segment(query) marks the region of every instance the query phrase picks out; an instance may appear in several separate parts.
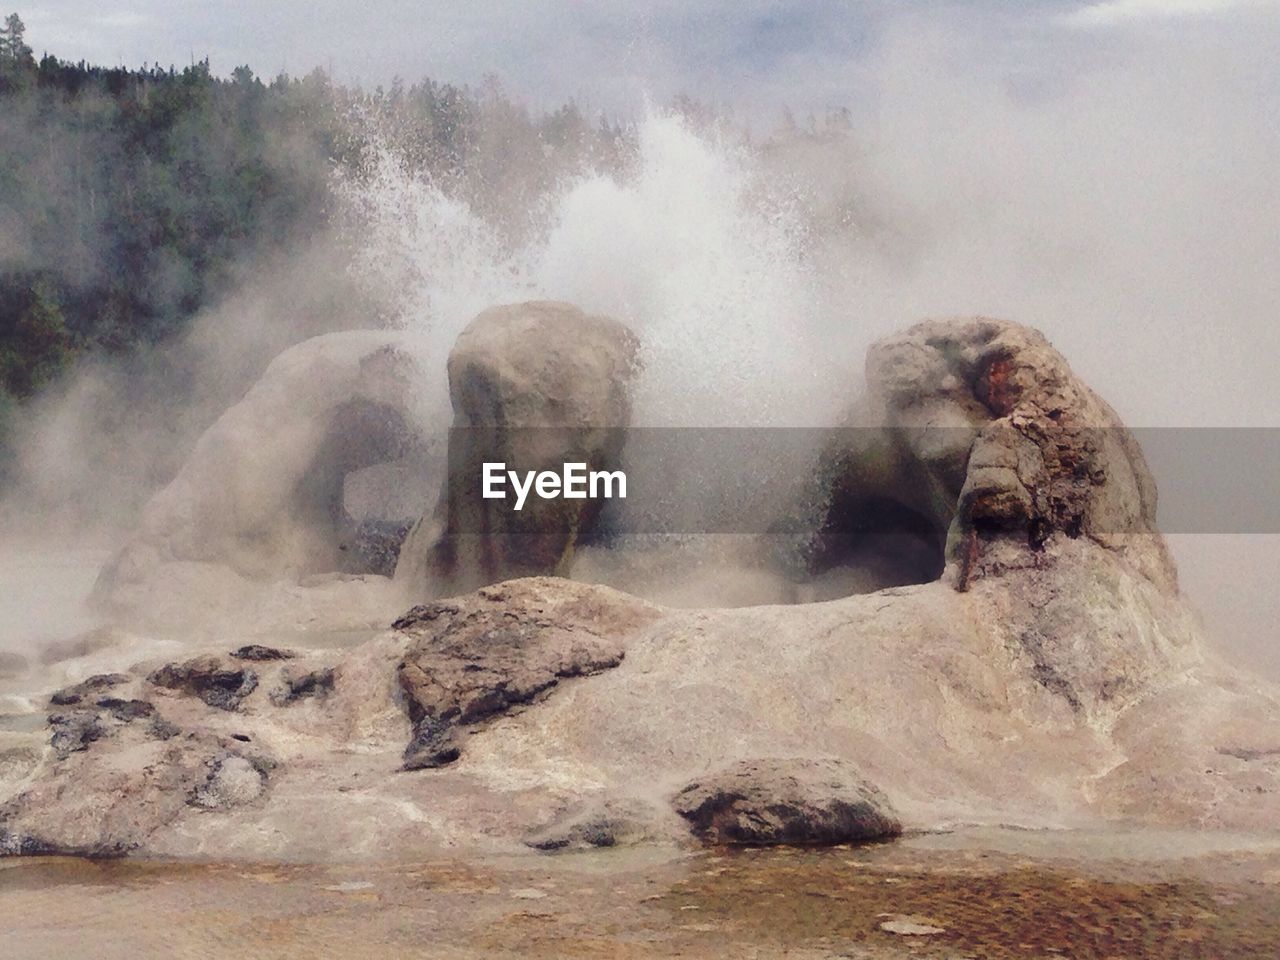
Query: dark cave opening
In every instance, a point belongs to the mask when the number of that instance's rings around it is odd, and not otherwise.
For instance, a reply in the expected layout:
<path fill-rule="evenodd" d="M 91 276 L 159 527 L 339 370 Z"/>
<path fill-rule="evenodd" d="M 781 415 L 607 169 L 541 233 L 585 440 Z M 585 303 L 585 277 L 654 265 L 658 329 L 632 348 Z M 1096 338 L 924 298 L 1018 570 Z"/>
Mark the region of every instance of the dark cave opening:
<path fill-rule="evenodd" d="M 927 583 L 940 579 L 945 566 L 946 524 L 889 495 L 860 492 L 857 496 L 832 493 L 817 529 L 808 537 L 803 553 L 806 582 L 813 599 L 825 599 L 905 585 Z"/>
<path fill-rule="evenodd" d="M 335 409 L 322 442 L 296 490 L 295 509 L 299 519 L 318 534 L 321 545 L 306 572 L 392 575 L 406 534 L 423 511 L 426 496 L 423 439 L 410 425 L 403 411 L 393 406 L 364 399 L 352 399 Z"/>

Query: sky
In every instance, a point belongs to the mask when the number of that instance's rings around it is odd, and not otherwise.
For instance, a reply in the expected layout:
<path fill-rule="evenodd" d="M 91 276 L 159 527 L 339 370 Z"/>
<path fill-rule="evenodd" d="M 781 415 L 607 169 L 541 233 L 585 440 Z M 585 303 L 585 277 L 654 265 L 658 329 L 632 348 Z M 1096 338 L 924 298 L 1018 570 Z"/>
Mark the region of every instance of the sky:
<path fill-rule="evenodd" d="M 466 3 L 434 0 L 224 0 L 124 0 L 11 0 L 28 25 L 28 42 L 37 52 L 113 65 L 183 64 L 206 57 L 221 75 L 244 63 L 261 75 L 300 75 L 320 66 L 341 81 L 371 85 L 423 78 L 474 84 L 492 75 L 537 105 L 572 99 L 613 111 L 627 111 L 648 96 L 660 100 L 688 90 L 749 114 L 788 105 L 798 110 L 847 105 L 856 96 L 859 67 L 887 31 L 902 22 L 975 24 L 1006 56 L 1030 63 L 1073 63 L 1106 54 L 1117 33 L 1176 30 L 1188 36 L 1274 19 L 1278 0 L 961 0 L 945 4 L 930 0 L 652 0 L 642 3 L 619 0 L 472 0 Z"/>

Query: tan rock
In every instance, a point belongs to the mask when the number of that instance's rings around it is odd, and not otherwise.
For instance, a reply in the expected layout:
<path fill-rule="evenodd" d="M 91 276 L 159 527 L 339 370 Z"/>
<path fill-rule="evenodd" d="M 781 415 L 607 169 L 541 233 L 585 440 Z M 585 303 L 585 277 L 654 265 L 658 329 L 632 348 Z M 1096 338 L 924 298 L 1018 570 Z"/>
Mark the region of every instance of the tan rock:
<path fill-rule="evenodd" d="M 460 335 L 450 355 L 448 369 L 454 420 L 450 434 L 448 476 L 436 515 L 424 518 L 407 539 L 396 575 L 414 589 L 438 596 L 516 577 L 568 573 L 577 543 L 588 534 L 603 503 L 600 498 L 542 499 L 532 495 L 518 512 L 513 499 L 484 499 L 480 493 L 483 463 L 504 463 L 509 471 L 561 471 L 564 462 L 583 462 L 588 470 L 616 470 L 630 419 L 629 384 L 636 368 L 638 343 L 628 329 L 610 318 L 589 315 L 566 303 L 534 302 L 492 308 L 479 314 Z"/>
<path fill-rule="evenodd" d="M 274 359 L 258 383 L 203 434 L 179 474 L 146 505 L 138 532 L 105 567 L 94 590 L 95 604 L 116 620 L 155 629 L 193 631 L 240 622 L 265 631 L 302 626 L 317 619 L 333 627 L 385 620 L 402 601 L 390 588 L 366 585 L 372 574 L 392 574 L 400 540 L 385 540 L 397 522 L 402 534 L 423 511 L 439 476 L 430 476 L 427 432 L 415 393 L 422 374 L 404 334 L 384 331 L 354 331 L 323 335 L 294 346 Z M 352 516 L 346 501 L 346 481 L 374 467 L 399 471 L 382 485 L 397 494 L 383 508 L 384 521 Z"/>

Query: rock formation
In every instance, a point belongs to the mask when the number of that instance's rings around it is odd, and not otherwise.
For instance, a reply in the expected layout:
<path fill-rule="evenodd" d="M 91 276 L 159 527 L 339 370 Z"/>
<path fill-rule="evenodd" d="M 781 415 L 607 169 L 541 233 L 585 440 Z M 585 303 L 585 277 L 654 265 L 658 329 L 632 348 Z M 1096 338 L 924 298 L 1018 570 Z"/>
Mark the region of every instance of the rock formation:
<path fill-rule="evenodd" d="M 637 362 L 637 341 L 624 326 L 606 317 L 588 315 L 567 303 L 535 302 L 491 308 L 478 315 L 458 338 L 447 363 L 454 419 L 449 439 L 448 476 L 436 516 L 424 518 L 405 545 L 396 578 L 437 594 L 468 590 L 512 577 L 568 572 L 576 544 L 587 535 L 603 503 L 599 498 L 546 500 L 531 496 L 519 512 L 511 499 L 483 499 L 480 483 L 484 462 L 504 463 L 513 471 L 559 470 L 565 462 L 583 462 L 589 470 L 616 470 L 630 417 L 629 385 Z"/>
<path fill-rule="evenodd" d="M 428 424 L 417 393 L 424 374 L 405 334 L 360 330 L 314 337 L 277 356 L 251 391 L 205 432 L 177 477 L 148 503 L 137 532 L 101 573 L 94 595 L 96 605 L 116 622 L 154 630 L 211 633 L 233 622 L 260 633 L 303 628 L 348 629 L 384 625 L 411 598 L 442 595 L 522 575 L 568 572 L 575 546 L 589 534 L 602 504 L 598 498 L 546 500 L 531 496 L 524 508 L 480 497 L 481 464 L 490 460 L 524 472 L 578 461 L 593 469 L 616 468 L 630 414 L 628 388 L 636 360 L 636 341 L 623 326 L 566 304 L 539 302 L 493 308 L 478 315 L 459 337 L 447 364 L 455 420 L 445 449 L 443 424 Z"/>
<path fill-rule="evenodd" d="M 347 651 L 310 651 L 298 642 L 291 657 L 225 646 L 167 663 L 146 663 L 65 693 L 33 762 L 1 766 L 0 849 L 6 852 L 146 853 L 163 856 L 348 857 L 605 846 L 629 842 L 825 842 L 967 823 L 1049 827 L 1094 826 L 1109 821 L 1273 831 L 1280 818 L 1280 690 L 1217 659 L 1182 597 L 1154 520 L 1155 490 L 1131 436 L 1037 333 L 1011 324 L 978 319 L 924 323 L 872 349 L 863 411 L 880 410 L 885 428 L 859 434 L 869 445 L 830 452 L 819 470 L 823 537 L 878 503 L 920 520 L 911 534 L 936 550 L 936 578 L 815 604 L 698 610 L 663 609 L 610 589 L 547 577 L 520 579 L 413 610 L 388 631 Z M 836 536 L 817 546 L 839 554 Z"/>
<path fill-rule="evenodd" d="M 1038 560 L 1041 546 L 1056 534 L 1085 538 L 1125 554 L 1149 576 L 1175 591 L 1175 572 L 1155 527 L 1156 489 L 1140 450 L 1113 410 L 1073 374 L 1064 359 L 1037 331 L 1001 320 L 975 318 L 927 321 L 872 345 L 866 363 L 867 389 L 832 436 L 797 514 L 809 513 L 815 534 L 805 539 L 799 553 L 808 574 L 867 561 L 884 540 L 906 560 L 893 573 L 901 584 L 935 579 L 950 564 L 950 580 L 963 590 L 987 572 Z"/>
<path fill-rule="evenodd" d="M 360 330 L 314 337 L 282 353 L 241 401 L 226 411 L 202 436 L 180 473 L 147 504 L 137 533 L 103 571 L 94 594 L 97 604 L 117 620 L 168 630 L 251 622 L 264 629 L 296 627 L 316 618 L 330 627 L 385 621 L 389 591 L 363 590 L 359 575 L 393 573 L 401 538 L 426 505 L 429 491 L 438 480 L 425 468 L 427 436 L 414 392 L 423 375 L 402 334 Z M 352 504 L 362 491 L 368 503 Z"/>

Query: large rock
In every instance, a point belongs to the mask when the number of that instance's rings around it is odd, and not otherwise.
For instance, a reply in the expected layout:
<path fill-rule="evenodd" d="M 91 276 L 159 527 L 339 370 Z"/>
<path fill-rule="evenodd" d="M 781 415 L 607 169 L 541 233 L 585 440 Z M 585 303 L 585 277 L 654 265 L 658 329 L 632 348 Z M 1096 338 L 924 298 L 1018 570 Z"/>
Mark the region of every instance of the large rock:
<path fill-rule="evenodd" d="M 1084 537 L 1125 556 L 1165 590 L 1176 591 L 1175 573 L 1162 539 L 1155 535 L 1156 489 L 1138 445 L 1112 409 L 1075 376 L 1062 356 L 1036 330 L 987 317 L 927 321 L 872 345 L 866 361 L 867 388 L 828 443 L 811 485 L 787 523 L 803 526 L 805 516 L 816 533 L 803 539 L 793 556 L 803 568 L 800 577 L 829 573 L 834 568 L 876 567 L 872 587 L 934 580 L 949 566 L 948 579 L 962 590 L 989 572 L 1041 563 L 1047 555 L 1040 549 L 1052 536 Z"/>
<path fill-rule="evenodd" d="M 604 603 L 594 589 L 570 584 L 547 591 L 521 581 L 483 589 L 472 597 L 417 606 L 393 625 L 413 639 L 399 670 L 399 679 L 414 726 L 414 736 L 405 753 L 405 769 L 441 766 L 457 759 L 461 751 L 455 727 L 482 723 L 547 693 L 563 679 L 592 675 L 617 666 L 623 658 L 622 639 L 657 618 L 657 610 L 642 602 L 612 595 Z"/>
<path fill-rule="evenodd" d="M 447 363 L 454 416 L 449 442 L 449 472 L 436 515 L 424 519 L 406 541 L 396 577 L 437 596 L 515 577 L 568 572 L 576 545 L 588 536 L 604 501 L 599 498 L 545 500 L 531 494 L 519 512 L 513 499 L 484 499 L 481 486 L 483 463 L 505 463 L 508 470 L 560 472 L 565 462 L 585 463 L 587 470 L 617 470 L 630 416 L 629 385 L 637 363 L 637 341 L 624 326 L 606 317 L 589 315 L 567 303 L 533 302 L 492 308 L 479 314 L 459 336 Z"/>
<path fill-rule="evenodd" d="M 117 620 L 169 631 L 244 622 L 264 631 L 302 626 L 315 619 L 334 627 L 385 621 L 399 602 L 387 583 L 380 591 L 370 575 L 393 573 L 401 538 L 424 509 L 438 476 L 431 476 L 427 432 L 417 395 L 422 372 L 404 334 L 382 331 L 357 331 L 321 335 L 291 348 L 273 360 L 258 383 L 204 433 L 179 474 L 146 505 L 136 534 L 103 570 L 95 590 L 96 605 Z"/>
<path fill-rule="evenodd" d="M 711 843 L 749 845 L 860 843 L 901 835 L 902 826 L 890 802 L 851 762 L 832 759 L 763 759 L 739 762 L 704 777 L 682 789 L 674 799 L 674 807 L 699 837 Z"/>

